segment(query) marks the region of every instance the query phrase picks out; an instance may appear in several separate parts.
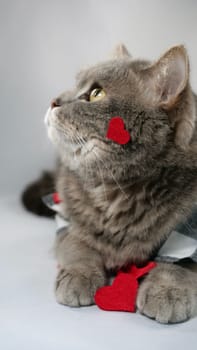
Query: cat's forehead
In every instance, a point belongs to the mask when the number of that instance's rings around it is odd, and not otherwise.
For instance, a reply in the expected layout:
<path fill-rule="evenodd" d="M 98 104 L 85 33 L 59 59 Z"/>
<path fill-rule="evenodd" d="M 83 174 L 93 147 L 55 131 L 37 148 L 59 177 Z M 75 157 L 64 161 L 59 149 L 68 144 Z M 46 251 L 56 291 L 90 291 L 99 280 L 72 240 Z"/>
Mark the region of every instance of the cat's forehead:
<path fill-rule="evenodd" d="M 110 82 L 114 80 L 114 79 L 119 80 L 125 79 L 128 75 L 129 69 L 131 62 L 127 60 L 123 59 L 121 60 L 111 60 L 101 63 L 97 64 L 93 66 L 82 70 L 77 74 L 76 79 L 77 87 L 81 89 L 90 84 L 95 82 L 100 83 Z"/>

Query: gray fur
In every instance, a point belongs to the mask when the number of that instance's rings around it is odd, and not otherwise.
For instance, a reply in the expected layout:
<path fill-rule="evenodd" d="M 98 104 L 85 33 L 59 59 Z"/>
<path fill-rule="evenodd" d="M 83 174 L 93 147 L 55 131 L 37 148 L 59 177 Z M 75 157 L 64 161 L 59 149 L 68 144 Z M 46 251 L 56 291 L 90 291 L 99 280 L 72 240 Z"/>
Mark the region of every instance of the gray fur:
<path fill-rule="evenodd" d="M 133 60 L 126 49 L 119 46 L 114 59 L 99 64 L 78 74 L 76 88 L 72 91 L 64 93 L 55 100 L 56 107 L 50 110 L 46 120 L 49 136 L 58 148 L 61 159 L 57 177 L 57 189 L 63 201 L 63 209 L 65 217 L 69 217 L 71 224 L 56 243 L 56 255 L 61 268 L 58 274 L 56 284 L 56 296 L 58 302 L 71 306 L 88 305 L 94 302 L 94 294 L 97 288 L 107 283 L 106 273 L 109 269 L 115 271 L 130 263 L 142 264 L 149 260 L 176 225 L 190 214 L 197 195 L 197 158 L 195 97 L 189 85 L 189 65 L 186 51 L 182 46 L 172 48 L 156 62 Z M 140 286 L 137 303 L 140 312 L 161 322 L 180 322 L 194 315 L 197 308 L 197 275 L 184 267 L 168 264 L 162 264 L 153 270 L 144 280 Z M 105 138 L 109 120 L 115 116 L 121 116 L 131 135 L 131 142 L 122 146 Z M 87 94 L 91 86 L 96 83 L 103 87 L 107 97 L 97 102 L 87 102 Z"/>

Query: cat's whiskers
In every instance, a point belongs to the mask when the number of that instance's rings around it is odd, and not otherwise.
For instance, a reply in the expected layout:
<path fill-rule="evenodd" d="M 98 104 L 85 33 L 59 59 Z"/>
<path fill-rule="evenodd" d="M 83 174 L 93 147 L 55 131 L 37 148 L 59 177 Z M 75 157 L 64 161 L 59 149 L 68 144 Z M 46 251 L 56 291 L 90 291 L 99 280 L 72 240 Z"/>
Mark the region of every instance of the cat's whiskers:
<path fill-rule="evenodd" d="M 101 181 L 101 182 L 103 186 L 105 197 L 106 201 L 108 201 L 107 194 L 106 186 L 104 180 L 104 179 L 101 168 L 99 165 L 99 164 L 96 160 L 96 164 L 99 170 Z"/>
<path fill-rule="evenodd" d="M 118 182 L 117 180 L 111 171 L 104 162 L 99 156 L 95 150 L 96 149 L 94 148 L 99 146 L 95 145 L 94 145 L 95 147 L 93 147 L 91 151 L 93 152 L 96 157 L 97 160 L 102 162 L 104 166 L 110 173 L 114 181 L 126 198 L 129 199 L 129 198 Z M 106 187 L 104 183 L 104 179 L 101 169 L 101 167 L 100 167 L 98 162 L 96 162 L 97 167 L 98 166 L 100 174 L 102 174 L 101 180 L 105 188 L 105 193 L 106 191 Z M 87 146 L 85 145 L 85 141 L 83 139 L 84 147 Z M 107 198 L 107 192 L 106 194 L 106 200 Z"/>
<path fill-rule="evenodd" d="M 91 178 L 92 183 L 93 181 L 94 188 L 96 187 L 95 183 L 95 179 L 94 172 L 92 168 L 91 163 L 87 163 L 89 162 L 85 159 L 87 158 L 85 156 L 84 158 L 88 167 L 88 169 L 90 169 L 92 175 Z M 87 149 L 86 143 L 82 136 L 80 136 L 80 138 L 84 148 L 86 149 L 87 153 L 87 155 L 90 151 L 91 150 Z M 102 178 L 101 181 L 103 184 Z M 100 169 L 99 170 L 100 172 Z"/>
<path fill-rule="evenodd" d="M 76 141 L 72 135 L 70 135 L 71 142 L 74 144 L 76 144 Z M 77 160 L 76 152 L 73 152 L 74 157 L 74 161 L 78 161 Z M 78 143 L 77 144 L 78 146 Z"/>
<path fill-rule="evenodd" d="M 101 180 L 103 186 L 106 199 L 107 201 L 107 194 L 106 185 L 104 181 L 104 177 L 100 166 L 99 163 L 101 161 L 106 169 L 109 171 L 113 180 L 120 190 L 124 196 L 128 199 L 130 199 L 129 198 L 126 193 L 122 188 L 121 186 L 111 171 L 104 162 L 99 156 L 95 150 L 95 147 L 99 147 L 96 145 L 95 144 L 91 151 L 92 152 L 93 152 L 96 157 L 96 164 L 98 168 Z M 91 152 L 87 149 L 86 143 L 83 137 L 78 134 L 76 136 L 78 141 L 83 148 L 87 150 L 87 153 Z M 86 161 L 86 157 L 84 157 L 84 158 L 86 162 L 86 167 L 88 166 L 88 162 Z M 86 179 L 87 181 L 87 178 Z"/>
<path fill-rule="evenodd" d="M 96 161 L 96 165 L 98 168 L 101 180 L 102 186 L 103 184 L 104 192 L 106 200 L 108 200 L 107 197 L 106 185 L 105 184 L 103 175 L 100 167 L 98 163 Z M 93 170 L 90 163 L 89 165 L 86 159 L 86 157 L 84 157 L 86 164 L 86 165 L 91 172 L 92 175 L 91 180 L 92 180 L 94 184 L 94 188 L 96 187 L 95 184 L 93 173 Z M 90 151 L 87 149 L 85 139 L 84 141 L 83 137 L 78 135 L 79 140 L 80 139 L 83 146 L 87 151 L 87 153 Z"/>
<path fill-rule="evenodd" d="M 85 187 L 88 182 L 88 171 L 89 169 L 88 164 L 86 159 L 84 157 L 85 163 L 85 177 L 84 181 Z M 84 146 L 85 148 L 85 145 L 82 139 L 81 140 L 81 136 L 77 133 L 76 132 L 76 137 L 77 141 L 81 148 L 81 150 Z"/>
<path fill-rule="evenodd" d="M 95 155 L 99 162 L 100 161 L 101 161 L 106 169 L 109 171 L 114 181 L 124 196 L 128 199 L 129 199 L 128 195 L 126 193 L 122 188 L 117 180 L 110 169 L 109 169 L 105 163 L 98 155 L 95 150 L 92 149 L 92 151 Z"/>

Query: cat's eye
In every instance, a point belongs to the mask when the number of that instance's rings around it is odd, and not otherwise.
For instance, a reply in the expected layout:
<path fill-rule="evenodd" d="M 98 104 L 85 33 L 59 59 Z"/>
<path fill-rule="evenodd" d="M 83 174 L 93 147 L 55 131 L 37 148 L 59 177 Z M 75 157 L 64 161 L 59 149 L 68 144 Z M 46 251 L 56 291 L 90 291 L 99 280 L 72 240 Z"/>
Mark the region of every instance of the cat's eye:
<path fill-rule="evenodd" d="M 93 88 L 90 92 L 89 97 L 89 101 L 92 102 L 98 101 L 104 98 L 106 95 L 105 91 L 100 87 L 96 87 L 98 88 Z"/>

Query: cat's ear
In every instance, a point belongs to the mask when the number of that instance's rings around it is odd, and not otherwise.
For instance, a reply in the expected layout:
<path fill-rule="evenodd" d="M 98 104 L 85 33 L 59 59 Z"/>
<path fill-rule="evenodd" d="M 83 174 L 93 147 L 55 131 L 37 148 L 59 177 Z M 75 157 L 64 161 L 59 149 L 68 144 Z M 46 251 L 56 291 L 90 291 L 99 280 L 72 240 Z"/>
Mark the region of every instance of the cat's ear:
<path fill-rule="evenodd" d="M 121 43 L 117 45 L 112 52 L 110 56 L 112 57 L 110 58 L 116 59 L 127 58 L 131 58 L 131 56 L 129 52 L 124 44 Z"/>
<path fill-rule="evenodd" d="M 169 110 L 173 108 L 177 101 L 180 95 L 185 88 L 188 82 L 189 78 L 189 63 L 187 54 L 186 49 L 182 46 L 177 46 L 172 48 L 168 51 L 155 63 L 143 71 L 142 72 L 142 79 L 143 85 L 149 96 L 148 96 L 153 105 Z"/>
<path fill-rule="evenodd" d="M 167 51 L 156 63 L 142 71 L 141 72 L 141 84 L 142 82 L 141 90 L 147 104 L 152 107 L 159 107 L 167 111 L 172 126 L 175 130 L 175 144 L 183 149 L 187 149 L 193 136 L 196 120 L 195 105 L 193 95 L 189 83 L 189 62 L 186 50 L 183 46 L 176 46 Z"/>

